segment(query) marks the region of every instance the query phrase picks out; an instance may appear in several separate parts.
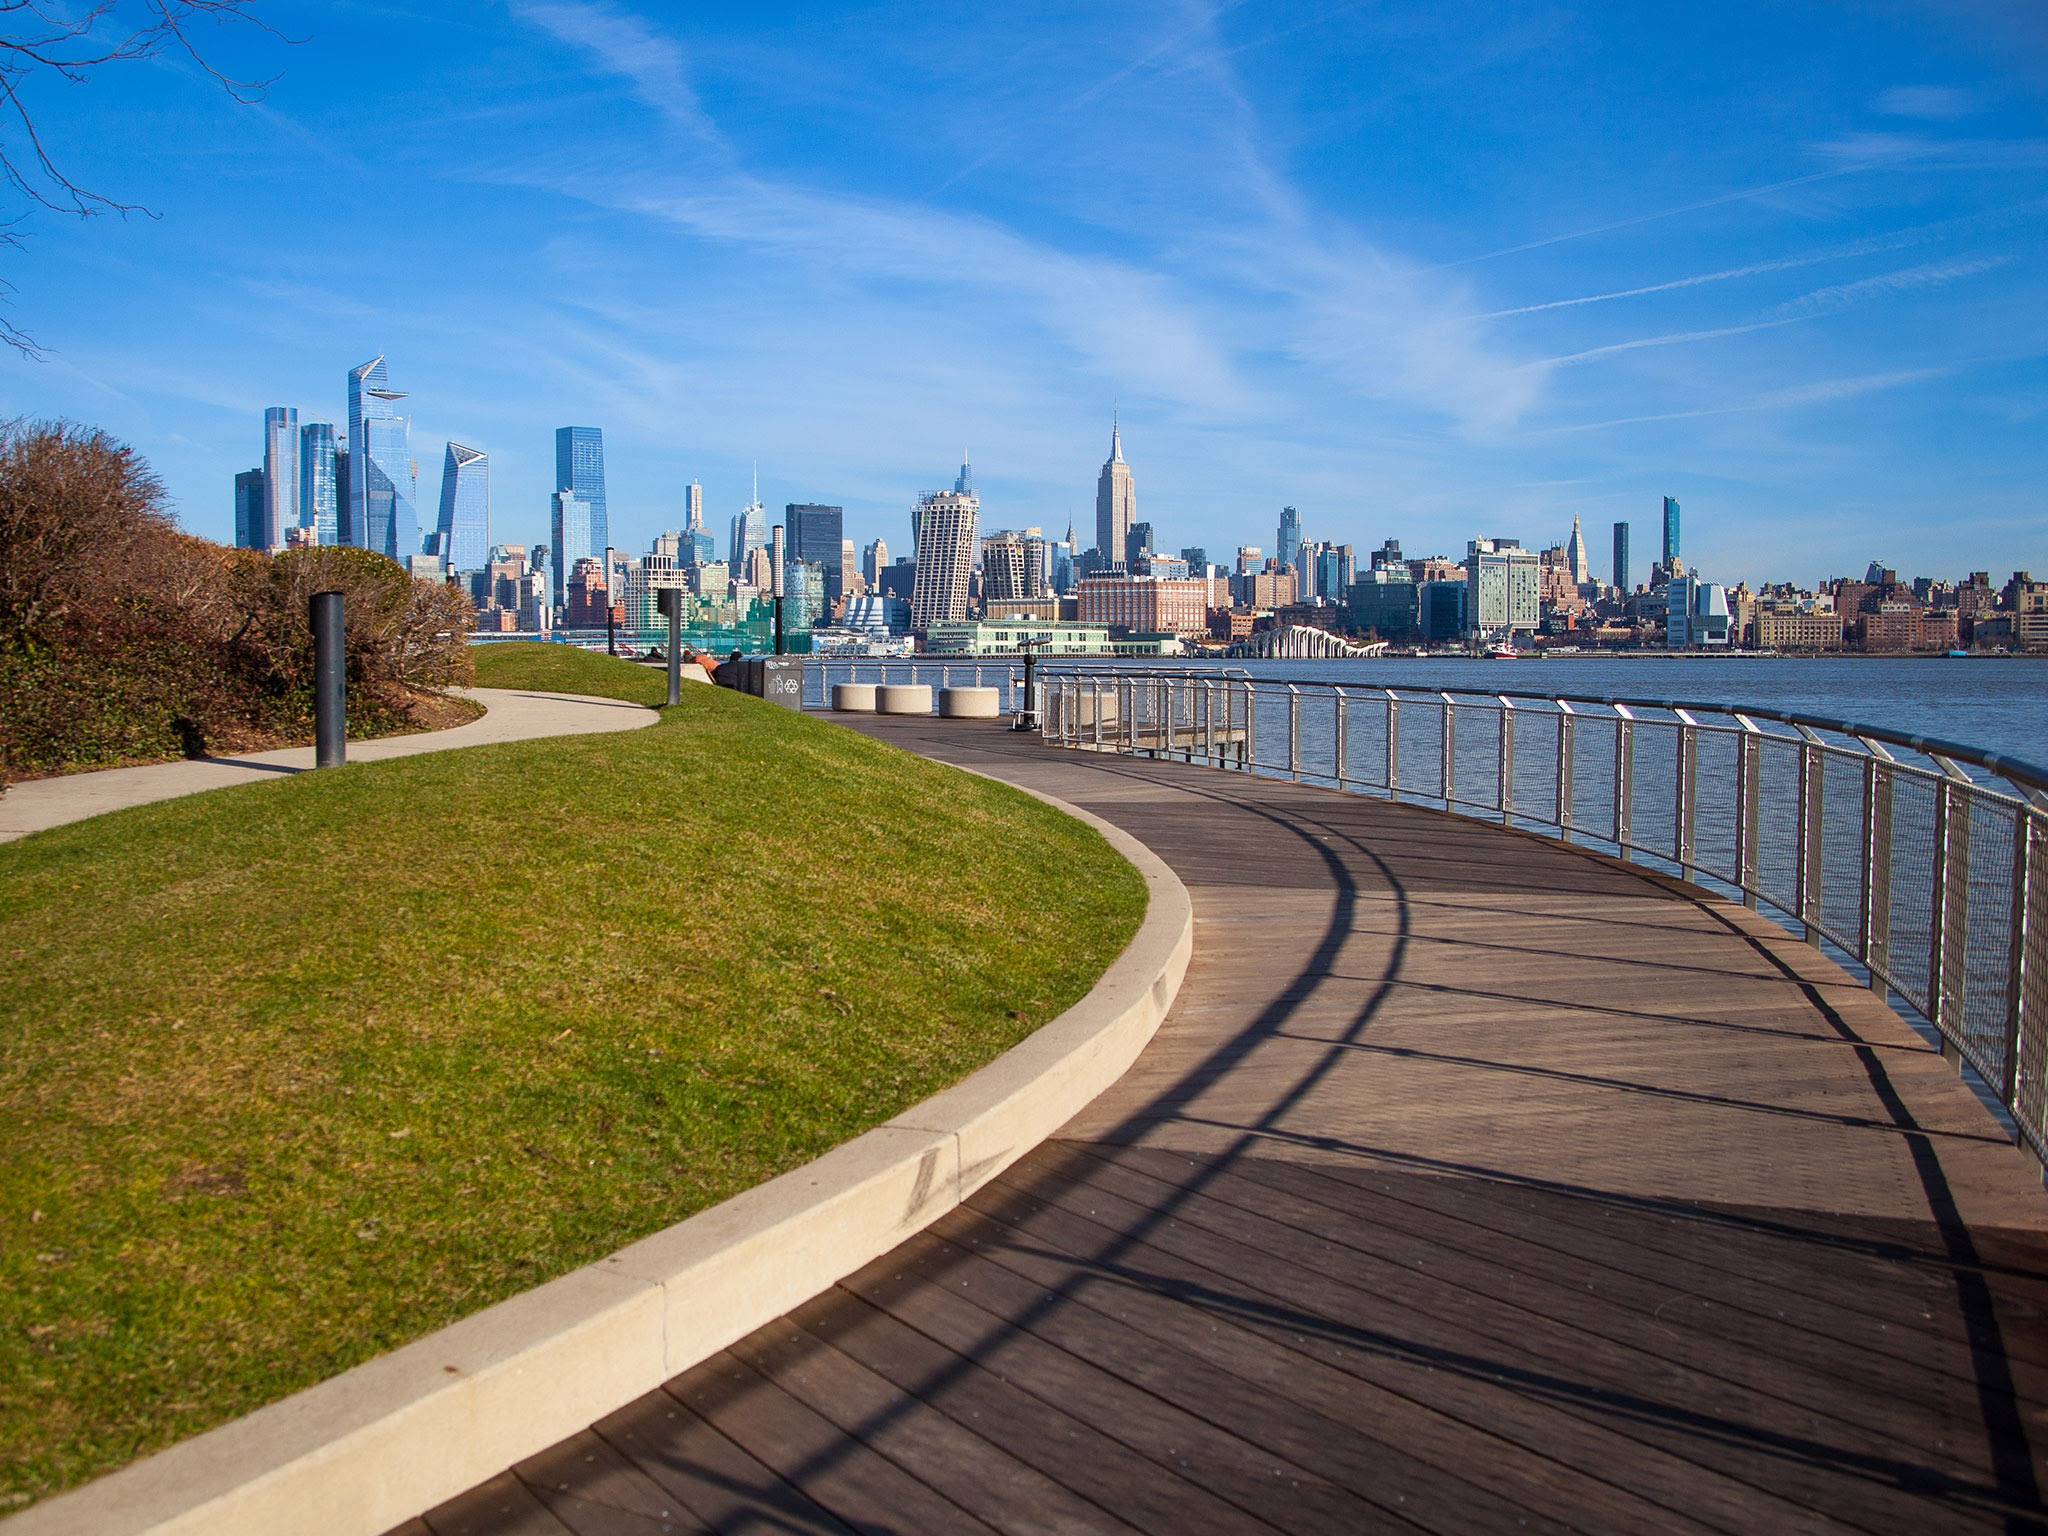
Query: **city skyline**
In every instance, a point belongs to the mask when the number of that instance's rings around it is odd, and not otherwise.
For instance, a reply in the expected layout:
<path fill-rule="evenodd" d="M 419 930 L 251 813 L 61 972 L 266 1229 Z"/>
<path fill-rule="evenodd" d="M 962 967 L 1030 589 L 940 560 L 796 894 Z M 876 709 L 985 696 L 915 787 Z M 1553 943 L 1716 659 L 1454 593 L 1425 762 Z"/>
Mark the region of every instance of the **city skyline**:
<path fill-rule="evenodd" d="M 11 260 L 12 316 L 49 349 L 49 362 L 0 358 L 0 410 L 89 421 L 132 443 L 158 468 L 192 531 L 229 538 L 232 475 L 253 463 L 240 422 L 280 400 L 328 399 L 331 359 L 391 352 L 424 464 L 452 439 L 491 454 L 494 514 L 508 531 L 544 527 L 552 470 L 540 433 L 563 421 L 603 422 L 613 447 L 613 536 L 634 546 L 682 522 L 681 486 L 700 480 L 714 528 L 738 506 L 758 455 L 763 502 L 841 504 L 851 534 L 902 538 L 904 509 L 963 438 L 978 445 L 986 515 L 1005 524 L 1085 527 L 1102 418 L 1120 404 L 1162 540 L 1222 547 L 1297 505 L 1305 532 L 1457 549 L 1473 526 L 1520 530 L 1531 542 L 1631 518 L 1670 493 L 1696 514 L 1693 561 L 1734 578 L 1816 577 L 1875 558 L 1911 568 L 2038 566 L 2048 461 L 2040 41 L 2008 17 L 1901 12 L 1852 28 L 1755 8 L 1719 18 L 1503 17 L 1479 7 L 1085 12 L 1055 20 L 860 17 L 795 29 L 574 0 L 483 19 L 277 6 L 294 47 L 252 40 L 251 77 L 281 76 L 256 109 L 170 67 L 119 68 L 51 98 L 43 121 L 79 173 L 162 214 L 156 220 L 32 221 Z M 972 81 L 974 105 L 935 127 L 906 106 Z M 1663 89 L 1672 58 L 1687 60 L 1686 90 Z M 441 210 L 432 221 L 389 218 L 407 203 Z"/>

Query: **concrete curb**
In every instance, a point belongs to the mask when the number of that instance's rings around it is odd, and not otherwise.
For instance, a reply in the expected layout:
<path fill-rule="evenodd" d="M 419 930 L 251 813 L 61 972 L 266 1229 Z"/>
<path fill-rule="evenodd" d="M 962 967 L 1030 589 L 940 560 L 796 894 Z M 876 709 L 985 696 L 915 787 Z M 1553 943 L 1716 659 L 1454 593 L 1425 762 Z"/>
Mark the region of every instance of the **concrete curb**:
<path fill-rule="evenodd" d="M 273 1404 L 0 1522 L 5 1536 L 378 1536 L 602 1418 L 822 1291 L 936 1220 L 1047 1137 L 1120 1077 L 1150 1039 L 1176 996 L 1192 952 L 1192 906 L 1186 888 L 1161 859 L 1124 831 L 1052 796 L 1034 796 L 1095 828 L 1145 877 L 1150 901 L 1140 931 L 1092 990 L 1071 1008 L 977 1073 L 815 1160 L 608 1256 Z"/>

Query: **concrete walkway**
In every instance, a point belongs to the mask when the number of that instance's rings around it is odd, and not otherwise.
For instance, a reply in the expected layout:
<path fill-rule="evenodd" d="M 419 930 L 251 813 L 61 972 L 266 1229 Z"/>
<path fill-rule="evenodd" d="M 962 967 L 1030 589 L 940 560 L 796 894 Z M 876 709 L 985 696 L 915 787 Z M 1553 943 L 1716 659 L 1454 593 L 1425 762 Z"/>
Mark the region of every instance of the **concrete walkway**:
<path fill-rule="evenodd" d="M 1938 1054 L 1835 964 L 1744 909 L 1557 843 L 1425 809 L 1210 769 L 1063 752 L 973 721 L 863 721 L 881 738 L 1066 798 L 1129 830 L 1175 867 L 1195 903 L 1195 955 L 1175 1008 L 1131 1073 L 1053 1139 L 919 1237 L 646 1398 L 404 1529 L 405 1536 L 596 1536 L 664 1532 L 1357 1532 L 1362 1531 L 1929 1532 L 2041 1530 L 2048 1422 L 2048 1194 Z"/>
<path fill-rule="evenodd" d="M 0 797 L 0 842 L 118 809 L 313 769 L 316 749 L 306 746 L 234 757 L 207 758 L 60 776 L 14 784 Z M 348 743 L 350 762 L 371 762 L 423 753 L 535 738 L 619 731 L 651 725 L 658 717 L 655 711 L 621 701 L 573 695 L 481 688 L 454 690 L 485 705 L 487 713 L 475 722 L 449 729 Z"/>

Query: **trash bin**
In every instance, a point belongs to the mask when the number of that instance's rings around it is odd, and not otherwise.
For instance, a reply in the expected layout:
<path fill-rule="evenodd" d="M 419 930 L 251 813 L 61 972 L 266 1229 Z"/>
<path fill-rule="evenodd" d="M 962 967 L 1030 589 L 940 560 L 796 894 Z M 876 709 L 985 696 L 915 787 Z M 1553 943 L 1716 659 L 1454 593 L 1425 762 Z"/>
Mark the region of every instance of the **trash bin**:
<path fill-rule="evenodd" d="M 803 709 L 804 661 L 801 656 L 760 657 L 759 685 L 753 691 L 766 700 L 797 710 Z"/>

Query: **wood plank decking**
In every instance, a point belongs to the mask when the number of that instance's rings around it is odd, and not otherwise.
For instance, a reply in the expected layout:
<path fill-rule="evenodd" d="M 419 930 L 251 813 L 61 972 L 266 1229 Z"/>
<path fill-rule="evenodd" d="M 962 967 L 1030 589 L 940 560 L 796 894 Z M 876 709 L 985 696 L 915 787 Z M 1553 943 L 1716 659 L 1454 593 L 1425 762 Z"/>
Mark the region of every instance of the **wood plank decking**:
<path fill-rule="evenodd" d="M 875 734 L 1069 798 L 1139 835 L 1180 873 L 1196 903 L 1196 953 L 1179 1003 L 1139 1065 L 1056 1139 L 919 1238 L 639 1403 L 404 1529 L 405 1536 L 694 1532 L 1142 1532 L 2048 1530 L 2041 1516 L 2048 1415 L 2048 1197 L 1975 1099 L 1909 1029 L 1827 960 L 1751 915 L 1546 841 L 1419 809 L 1210 770 L 1061 753 L 971 722 L 875 721 Z"/>

